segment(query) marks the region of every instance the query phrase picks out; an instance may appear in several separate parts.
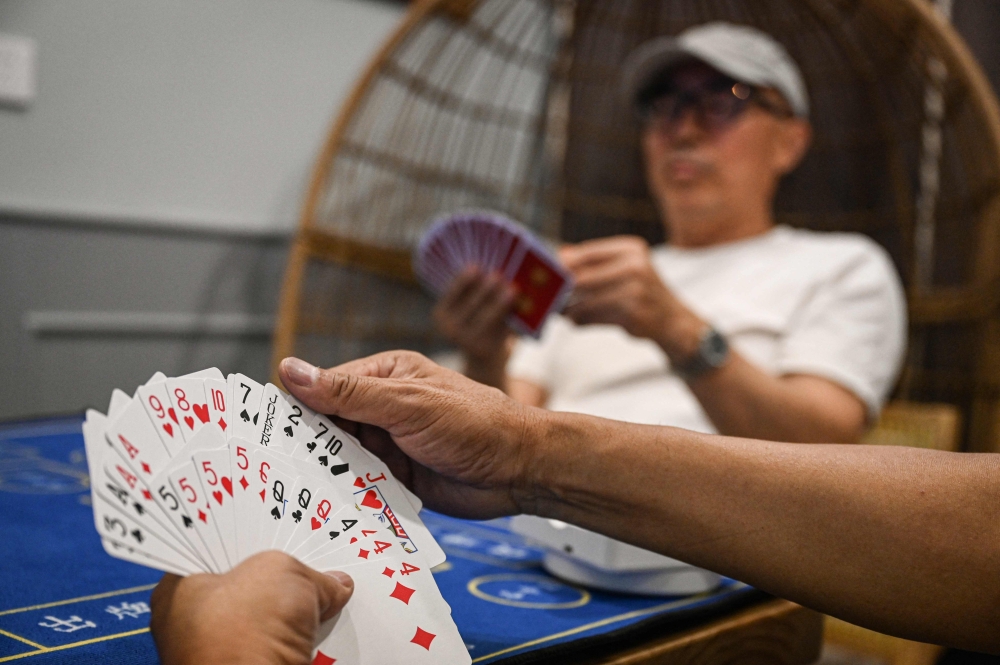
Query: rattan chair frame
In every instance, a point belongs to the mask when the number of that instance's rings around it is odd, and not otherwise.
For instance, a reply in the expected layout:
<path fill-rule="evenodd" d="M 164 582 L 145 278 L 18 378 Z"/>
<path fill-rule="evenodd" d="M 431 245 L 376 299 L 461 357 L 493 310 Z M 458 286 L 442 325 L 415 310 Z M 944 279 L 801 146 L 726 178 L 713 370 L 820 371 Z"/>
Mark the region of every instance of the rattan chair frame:
<path fill-rule="evenodd" d="M 989 183 L 971 199 L 975 213 L 974 250 L 967 278 L 959 284 L 907 289 L 913 348 L 924 353 L 921 337 L 927 329 L 963 326 L 975 347 L 971 368 L 926 377 L 919 358 L 913 352 L 897 394 L 920 399 L 926 382 L 953 382 L 972 396 L 963 406 L 968 427 L 968 447 L 975 450 L 993 449 L 1000 421 L 1000 188 L 992 181 L 1000 179 L 1000 108 L 985 76 L 955 29 L 922 0 L 786 0 L 789 6 L 807 11 L 825 26 L 851 60 L 864 85 L 875 91 L 882 83 L 875 72 L 866 70 L 866 55 L 837 31 L 841 11 L 865 11 L 922 44 L 944 62 L 953 81 L 948 99 L 971 116 L 980 135 L 977 155 L 959 155 L 958 160 L 971 160 L 990 173 Z M 405 79 L 407 73 L 393 58 L 411 36 L 441 16 L 462 26 L 480 45 L 505 57 L 520 57 L 523 68 L 541 70 L 552 79 L 553 90 L 573 73 L 574 60 L 560 51 L 547 60 L 519 50 L 469 19 L 480 6 L 504 0 L 420 0 L 412 5 L 402 22 L 368 66 L 337 116 L 316 162 L 287 265 L 274 339 L 274 368 L 281 358 L 295 354 L 309 319 L 302 313 L 304 284 L 308 266 L 322 262 L 378 277 L 417 294 L 410 264 L 410 246 L 396 242 L 373 242 L 368 238 L 325 228 L 320 222 L 321 209 L 338 157 L 366 149 L 350 140 L 350 125 L 365 115 L 365 102 L 387 78 Z M 657 215 L 648 199 L 617 196 L 574 185 L 571 171 L 565 170 L 536 191 L 513 191 L 513 198 L 544 197 L 544 205 L 556 209 L 561 220 L 532 221 L 536 231 L 556 236 L 567 215 L 596 211 L 615 218 L 648 222 Z M 914 192 L 902 147 L 889 143 L 886 161 L 896 214 L 887 223 L 896 226 L 904 245 L 911 244 Z M 485 117 L 499 125 L 525 123 L 516 112 L 482 104 L 477 107 L 457 97 L 451 88 L 411 79 L 409 85 L 422 84 L 421 94 L 444 106 L 465 103 L 462 113 Z M 503 188 L 472 174 L 455 173 L 382 155 L 379 159 L 409 178 L 451 178 L 449 186 L 495 192 Z M 586 127 L 587 117 L 568 115 L 560 128 L 557 119 L 539 117 L 535 122 L 540 140 L 572 142 L 573 132 Z M 378 327 L 377 335 L 405 344 L 441 342 L 427 327 L 410 329 L 405 322 Z M 897 115 L 878 94 L 872 94 L 872 116 L 882 135 L 890 135 Z M 621 2 L 579 0 L 574 11 L 611 12 Z M 330 320 L 326 332 L 363 338 L 367 330 Z M 833 218 L 848 229 L 864 221 L 849 210 Z M 915 268 L 904 256 L 899 265 L 907 279 Z M 596 127 L 605 133 L 603 140 L 614 141 L 617 127 Z M 592 64 L 594 71 L 577 75 L 601 78 L 600 63 Z M 715 0 L 703 4 L 727 9 L 730 0 Z M 791 211 L 782 219 L 796 224 L 798 212 Z M 399 113 L 411 112 L 416 103 L 409 99 Z M 842 140 L 864 143 L 863 132 Z M 567 0 L 552 0 L 557 9 L 569 6 Z M 451 63 L 452 79 L 462 63 Z M 503 156 L 488 155 L 494 163 Z"/>

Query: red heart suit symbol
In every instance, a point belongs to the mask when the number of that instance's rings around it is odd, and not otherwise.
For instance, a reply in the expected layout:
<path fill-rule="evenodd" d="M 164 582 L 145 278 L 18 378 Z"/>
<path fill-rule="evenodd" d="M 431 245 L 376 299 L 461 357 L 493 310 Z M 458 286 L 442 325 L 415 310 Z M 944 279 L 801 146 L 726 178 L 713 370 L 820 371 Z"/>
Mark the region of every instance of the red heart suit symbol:
<path fill-rule="evenodd" d="M 209 411 L 206 404 L 194 404 L 193 409 L 195 414 L 203 424 L 209 422 Z"/>
<path fill-rule="evenodd" d="M 177 418 L 176 413 L 173 407 L 169 407 L 171 408 L 168 408 L 168 414 L 173 421 L 178 424 L 179 424 L 179 422 Z"/>
<path fill-rule="evenodd" d="M 221 482 L 223 487 L 230 496 L 233 496 L 232 484 L 229 477 L 222 477 Z"/>
<path fill-rule="evenodd" d="M 194 423 L 194 419 L 190 416 L 184 416 L 184 421 L 188 428 L 193 430 Z"/>
<path fill-rule="evenodd" d="M 167 432 L 169 436 L 173 437 L 173 428 L 171 424 L 170 423 L 166 423 L 161 427 Z"/>
<path fill-rule="evenodd" d="M 313 517 L 311 517 L 311 526 L 312 530 L 314 530 L 319 529 L 322 525 L 322 524 L 317 518 Z"/>
<path fill-rule="evenodd" d="M 366 485 L 363 479 L 359 477 L 357 477 L 353 484 L 357 487 L 362 489 L 366 487 Z"/>
<path fill-rule="evenodd" d="M 375 490 L 368 490 L 365 494 L 361 502 L 361 505 L 377 510 L 383 509 L 383 503 L 377 497 Z"/>
<path fill-rule="evenodd" d="M 221 491 L 215 490 L 217 491 L 213 491 L 212 495 L 219 504 L 222 505 L 223 501 L 223 495 Z"/>

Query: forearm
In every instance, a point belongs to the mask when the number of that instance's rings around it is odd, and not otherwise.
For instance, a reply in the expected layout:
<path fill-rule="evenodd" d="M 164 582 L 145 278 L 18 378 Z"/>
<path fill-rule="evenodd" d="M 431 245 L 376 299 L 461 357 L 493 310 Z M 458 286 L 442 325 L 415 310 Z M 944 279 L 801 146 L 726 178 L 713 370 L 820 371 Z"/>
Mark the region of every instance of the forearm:
<path fill-rule="evenodd" d="M 556 518 L 740 579 L 767 591 L 856 623 L 901 635 L 983 650 L 1000 651 L 1000 556 L 1000 470 L 992 457 L 855 446 L 799 446 L 705 436 L 677 429 L 631 425 L 567 414 L 550 414 L 537 433 L 541 462 L 535 471 L 530 511 Z"/>
<path fill-rule="evenodd" d="M 811 386 L 804 386 L 802 381 L 769 375 L 732 351 L 730 357 L 723 366 L 689 382 L 689 387 L 716 428 L 721 434 L 777 441 L 817 443 L 855 443 L 863 433 L 866 420 L 864 405 L 846 390 L 832 384 L 821 386 L 814 385 L 822 380 L 814 379 Z"/>
<path fill-rule="evenodd" d="M 845 389 L 819 377 L 775 377 L 745 359 L 733 348 L 724 364 L 690 380 L 687 384 L 720 434 L 777 441 L 819 443 L 853 443 L 860 439 L 866 424 L 865 404 Z M 658 324 L 650 327 L 649 338 L 656 342 L 674 365 L 682 366 L 697 353 L 703 336 L 710 325 L 676 299 L 668 298 L 662 308 Z"/>

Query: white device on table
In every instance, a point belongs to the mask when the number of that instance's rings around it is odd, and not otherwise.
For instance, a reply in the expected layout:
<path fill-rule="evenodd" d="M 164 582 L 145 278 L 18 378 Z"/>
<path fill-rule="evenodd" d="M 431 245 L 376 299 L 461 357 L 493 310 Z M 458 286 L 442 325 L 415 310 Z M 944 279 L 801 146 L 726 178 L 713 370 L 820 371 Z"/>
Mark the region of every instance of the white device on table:
<path fill-rule="evenodd" d="M 644 595 L 687 595 L 705 592 L 717 587 L 721 581 L 720 575 L 647 550 L 642 549 L 560 521 L 524 515 L 513 517 L 511 529 L 544 548 L 545 554 L 543 565 L 554 576 L 576 584 L 604 590 Z"/>

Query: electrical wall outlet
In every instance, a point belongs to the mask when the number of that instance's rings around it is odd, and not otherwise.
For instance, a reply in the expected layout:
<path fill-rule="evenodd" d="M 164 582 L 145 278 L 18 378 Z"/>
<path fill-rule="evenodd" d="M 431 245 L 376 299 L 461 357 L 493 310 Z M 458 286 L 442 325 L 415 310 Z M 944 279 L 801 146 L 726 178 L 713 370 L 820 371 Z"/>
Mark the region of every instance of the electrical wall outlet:
<path fill-rule="evenodd" d="M 24 108 L 30 105 L 36 95 L 36 72 L 37 46 L 35 40 L 28 37 L 5 34 L 0 34 L 0 105 L 14 106 Z"/>

